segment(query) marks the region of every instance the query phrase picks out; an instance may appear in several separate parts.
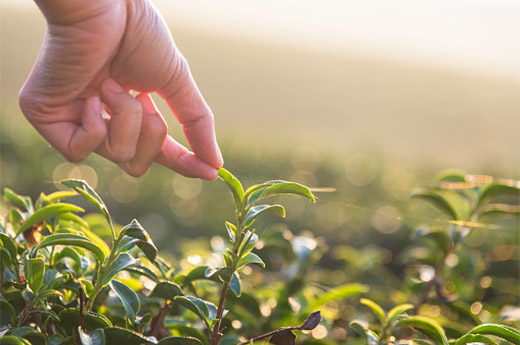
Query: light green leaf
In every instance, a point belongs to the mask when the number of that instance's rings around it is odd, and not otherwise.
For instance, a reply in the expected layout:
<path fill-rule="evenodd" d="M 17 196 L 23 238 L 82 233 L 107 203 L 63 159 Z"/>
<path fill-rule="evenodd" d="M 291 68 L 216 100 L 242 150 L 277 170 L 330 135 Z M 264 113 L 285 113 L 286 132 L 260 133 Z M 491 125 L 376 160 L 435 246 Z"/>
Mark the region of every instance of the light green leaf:
<path fill-rule="evenodd" d="M 413 197 L 423 199 L 429 202 L 448 215 L 455 220 L 467 220 L 471 211 L 470 201 L 465 197 L 455 191 L 440 189 L 432 189 L 423 190 L 412 195 Z"/>
<path fill-rule="evenodd" d="M 180 286 L 174 283 L 166 281 L 163 281 L 158 283 L 153 290 L 150 295 L 150 297 L 156 297 L 163 298 L 167 300 L 172 300 L 177 296 L 182 296 L 183 294 L 182 290 L 181 290 Z"/>
<path fill-rule="evenodd" d="M 81 343 L 83 345 L 105 345 L 105 338 L 104 333 L 102 329 L 97 329 L 90 333 L 85 332 L 81 327 L 78 327 L 78 333 L 80 337 Z"/>
<path fill-rule="evenodd" d="M 112 280 L 115 275 L 127 267 L 138 263 L 138 260 L 133 258 L 133 257 L 126 253 L 122 253 L 116 258 L 112 264 L 108 267 L 104 273 L 102 283 L 101 281 L 102 287 L 106 285 Z"/>
<path fill-rule="evenodd" d="M 227 221 L 226 220 L 225 224 L 228 234 L 229 238 L 232 243 L 235 243 L 238 231 L 235 225 Z"/>
<path fill-rule="evenodd" d="M 25 266 L 25 275 L 29 285 L 31 289 L 34 293 L 38 292 L 42 284 L 44 276 L 45 270 L 45 264 L 43 259 L 39 258 L 32 259 L 28 259 Z"/>
<path fill-rule="evenodd" d="M 483 335 L 477 334 L 466 334 L 458 339 L 455 343 L 454 345 L 462 345 L 470 343 L 480 343 L 485 344 L 498 345 L 495 341 Z"/>
<path fill-rule="evenodd" d="M 481 188 L 480 193 L 479 199 L 478 206 L 481 206 L 487 202 L 493 197 L 510 195 L 515 197 L 518 199 L 520 196 L 520 181 L 510 180 L 505 180 L 500 182 L 490 184 Z"/>
<path fill-rule="evenodd" d="M 64 213 L 73 212 L 85 212 L 82 208 L 71 204 L 61 203 L 54 203 L 56 204 L 51 204 L 40 209 L 35 211 L 34 213 L 30 215 L 16 231 L 17 235 L 25 231 L 35 225 L 50 218 L 58 216 Z"/>
<path fill-rule="evenodd" d="M 66 233 L 60 233 L 58 234 L 53 234 L 46 237 L 36 246 L 32 250 L 33 255 L 40 249 L 47 246 L 63 245 L 64 246 L 74 246 L 86 249 L 93 253 L 93 254 L 99 262 L 104 262 L 105 256 L 103 250 L 88 238 L 76 234 Z"/>
<path fill-rule="evenodd" d="M 0 338 L 0 345 L 32 345 L 29 341 L 23 338 L 10 335 L 6 335 Z"/>
<path fill-rule="evenodd" d="M 244 197 L 244 190 L 239 180 L 230 173 L 230 172 L 223 168 L 218 169 L 218 174 L 221 179 L 225 181 L 228 187 L 231 191 L 233 195 L 237 209 L 238 210 L 242 210 L 243 206 L 242 204 Z"/>
<path fill-rule="evenodd" d="M 237 270 L 249 264 L 254 264 L 252 263 L 258 264 L 265 268 L 265 264 L 261 258 L 257 255 L 253 253 L 248 253 L 248 254 L 241 258 L 237 266 Z"/>
<path fill-rule="evenodd" d="M 119 298 L 123 304 L 127 315 L 131 323 L 134 324 L 137 315 L 140 309 L 140 304 L 139 299 L 137 295 L 133 290 L 123 283 L 116 280 L 112 280 L 109 284 L 111 288 L 114 292 Z"/>
<path fill-rule="evenodd" d="M 360 302 L 370 308 L 379 319 L 381 323 L 382 327 L 386 325 L 386 316 L 384 311 L 378 304 L 373 301 L 369 299 L 364 298 L 360 298 Z"/>
<path fill-rule="evenodd" d="M 481 217 L 485 215 L 496 214 L 507 214 L 516 215 L 520 214 L 520 205 L 499 204 L 493 203 L 495 204 L 489 204 L 485 206 L 479 216 L 480 217 Z"/>
<path fill-rule="evenodd" d="M 74 223 L 78 225 L 82 228 L 88 229 L 88 225 L 87 223 L 84 219 L 77 215 L 73 213 L 64 213 L 59 216 L 61 222 L 70 222 Z"/>
<path fill-rule="evenodd" d="M 388 321 L 388 325 L 390 325 L 400 316 L 405 312 L 414 308 L 415 307 L 411 304 L 400 304 L 402 305 L 398 305 L 390 310 L 387 315 Z"/>
<path fill-rule="evenodd" d="M 419 316 L 414 316 L 412 317 L 407 317 L 399 321 L 397 325 L 405 325 L 413 328 L 422 333 L 431 339 L 444 345 L 449 345 L 444 329 L 435 321 L 431 319 L 425 317 Z"/>
<path fill-rule="evenodd" d="M 285 217 L 285 210 L 283 206 L 275 204 L 276 205 L 260 205 L 252 207 L 249 210 L 245 216 L 243 220 L 243 225 L 244 223 L 246 227 L 251 225 L 256 218 L 257 217 L 261 214 L 267 212 L 271 212 L 280 214 L 283 217 Z"/>
<path fill-rule="evenodd" d="M 77 195 L 77 193 L 76 192 L 68 191 L 56 191 L 58 192 L 54 192 L 48 195 L 46 195 L 46 199 L 49 201 L 54 201 L 63 199 Z"/>
<path fill-rule="evenodd" d="M 89 202 L 95 205 L 101 212 L 105 217 L 110 227 L 113 239 L 115 237 L 115 233 L 113 227 L 112 220 L 107 207 L 104 202 L 94 190 L 90 187 L 86 181 L 74 179 L 69 179 L 67 180 L 62 180 L 60 183 L 68 187 L 73 189 L 81 195 L 85 199 Z"/>
<path fill-rule="evenodd" d="M 366 285 L 355 283 L 349 283 L 351 284 L 346 284 L 333 288 L 328 292 L 314 300 L 311 304 L 311 310 L 316 310 L 324 304 L 332 301 L 336 301 L 340 300 L 356 295 L 367 292 L 370 288 Z"/>
<path fill-rule="evenodd" d="M 493 324 L 482 324 L 472 329 L 468 334 L 474 334 L 491 335 L 499 337 L 509 342 L 517 345 L 520 344 L 520 331 L 513 328 L 505 325 Z"/>
<path fill-rule="evenodd" d="M 317 201 L 312 193 L 309 188 L 301 184 L 293 182 L 278 180 L 273 181 L 269 181 L 265 183 L 265 187 L 259 187 L 262 185 L 253 186 L 257 188 L 251 188 L 245 193 L 248 197 L 248 203 L 250 206 L 255 204 L 259 200 L 269 197 L 273 196 L 286 194 L 303 196 L 309 199 L 313 202 Z"/>
<path fill-rule="evenodd" d="M 193 337 L 177 336 L 174 336 L 170 337 L 164 338 L 159 341 L 158 345 L 202 345 L 201 341 L 198 339 Z"/>
<path fill-rule="evenodd" d="M 32 202 L 30 197 L 20 195 L 8 188 L 4 188 L 4 200 L 9 201 L 15 204 L 17 204 L 24 207 L 26 212 L 32 213 L 33 211 L 33 207 Z"/>
<path fill-rule="evenodd" d="M 258 241 L 258 237 L 254 232 L 248 231 L 247 231 L 245 235 L 245 238 L 240 247 L 238 253 L 238 257 L 242 257 L 247 254 L 252 250 L 253 250 L 255 246 Z"/>
<path fill-rule="evenodd" d="M 34 300 L 34 304 L 35 303 L 38 301 L 45 300 L 46 298 L 58 296 L 63 296 L 63 295 L 60 291 L 52 289 L 48 289 L 50 290 L 45 290 L 44 292 L 38 293 Z"/>

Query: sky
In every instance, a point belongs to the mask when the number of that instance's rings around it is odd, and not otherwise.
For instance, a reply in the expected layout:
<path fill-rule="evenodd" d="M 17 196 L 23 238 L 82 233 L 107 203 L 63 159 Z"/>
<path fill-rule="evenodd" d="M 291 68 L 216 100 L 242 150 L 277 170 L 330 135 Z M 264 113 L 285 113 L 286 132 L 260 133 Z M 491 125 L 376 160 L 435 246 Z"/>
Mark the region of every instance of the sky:
<path fill-rule="evenodd" d="M 430 64 L 466 71 L 510 77 L 520 79 L 520 1 L 514 0 L 316 0 L 193 0 L 189 1 L 171 0 L 154 0 L 156 5 L 170 22 L 193 26 L 201 30 L 244 36 L 254 39 L 280 42 L 284 44 L 311 46 L 315 48 Z"/>

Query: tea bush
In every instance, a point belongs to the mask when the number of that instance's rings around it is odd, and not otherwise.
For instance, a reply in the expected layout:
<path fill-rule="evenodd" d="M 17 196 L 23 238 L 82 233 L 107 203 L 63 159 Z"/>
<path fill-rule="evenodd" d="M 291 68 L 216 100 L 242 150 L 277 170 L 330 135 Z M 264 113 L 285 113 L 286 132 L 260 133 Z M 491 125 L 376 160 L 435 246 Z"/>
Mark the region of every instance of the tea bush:
<path fill-rule="evenodd" d="M 495 223 L 498 217 L 507 219 L 518 215 L 519 182 L 457 173 L 444 174 L 430 187 L 415 192 L 412 197 L 426 201 L 445 213 L 445 218 L 435 218 L 415 231 L 410 245 L 400 253 L 406 275 L 400 278 L 383 264 L 385 253 L 374 248 L 357 248 L 345 245 L 336 246 L 329 253 L 326 242 L 310 233 L 294 234 L 286 228 L 273 226 L 260 234 L 251 227 L 259 217 L 271 213 L 285 215 L 285 208 L 278 204 L 257 204 L 267 198 L 282 194 L 294 194 L 316 201 L 313 192 L 303 185 L 285 181 L 269 181 L 244 189 L 239 180 L 222 168 L 218 174 L 231 191 L 235 205 L 235 220 L 225 223 L 228 245 L 219 237 L 211 238 L 212 252 L 201 250 L 201 255 L 178 259 L 161 257 L 147 231 L 135 220 L 123 227 L 115 224 L 103 199 L 83 180 L 66 180 L 61 183 L 73 190 L 42 194 L 35 202 L 6 188 L 3 197 L 13 206 L 2 219 L 0 232 L 1 344 L 169 344 L 190 345 L 245 344 L 256 341 L 267 341 L 279 345 L 294 344 L 299 333 L 298 342 L 313 344 L 414 344 L 520 343 L 518 297 L 518 283 L 515 279 L 495 277 L 488 253 L 465 247 L 464 241 L 472 232 Z M 84 209 L 67 201 L 78 194 L 98 209 L 101 215 L 78 216 Z M 511 250 L 507 243 L 502 243 L 503 250 Z M 519 232 L 513 226 L 515 241 Z"/>

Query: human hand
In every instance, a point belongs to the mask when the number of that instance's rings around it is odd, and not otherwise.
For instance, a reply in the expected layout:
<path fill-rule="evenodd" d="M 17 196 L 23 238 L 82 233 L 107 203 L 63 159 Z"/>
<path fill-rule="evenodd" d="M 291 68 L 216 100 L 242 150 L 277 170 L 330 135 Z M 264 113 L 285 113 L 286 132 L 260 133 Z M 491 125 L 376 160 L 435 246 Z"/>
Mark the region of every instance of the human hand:
<path fill-rule="evenodd" d="M 27 118 L 46 140 L 69 160 L 75 162 L 84 160 L 91 152 L 95 152 L 115 162 L 130 175 L 139 176 L 145 173 L 154 161 L 184 175 L 212 180 L 217 178 L 216 168 L 221 167 L 223 162 L 215 137 L 213 116 L 192 77 L 187 63 L 175 45 L 164 20 L 148 0 L 35 0 L 47 19 L 48 25 L 43 44 L 34 66 L 20 93 L 20 107 Z M 157 92 L 167 103 L 182 127 L 193 153 L 167 135 L 166 123 L 147 93 Z M 140 93 L 135 99 L 127 90 L 134 90 Z"/>

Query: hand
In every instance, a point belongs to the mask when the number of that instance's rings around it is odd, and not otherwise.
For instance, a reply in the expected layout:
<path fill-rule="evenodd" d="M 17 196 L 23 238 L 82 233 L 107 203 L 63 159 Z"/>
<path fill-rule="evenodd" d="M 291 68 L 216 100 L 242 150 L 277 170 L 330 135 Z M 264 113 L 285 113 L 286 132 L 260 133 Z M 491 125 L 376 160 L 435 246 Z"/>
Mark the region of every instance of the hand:
<path fill-rule="evenodd" d="M 188 65 L 176 47 L 164 20 L 148 0 L 36 0 L 48 23 L 43 45 L 33 68 L 20 93 L 20 106 L 26 117 L 47 141 L 70 161 L 82 161 L 90 152 L 95 152 L 115 162 L 130 175 L 139 176 L 145 173 L 154 161 L 186 176 L 208 179 L 217 179 L 216 169 L 224 164 L 215 137 L 213 116 L 191 76 Z M 193 153 L 168 136 L 166 123 L 149 96 L 150 92 L 157 92 L 167 103 L 181 125 Z M 134 90 L 140 93 L 135 99 L 127 90 Z"/>

